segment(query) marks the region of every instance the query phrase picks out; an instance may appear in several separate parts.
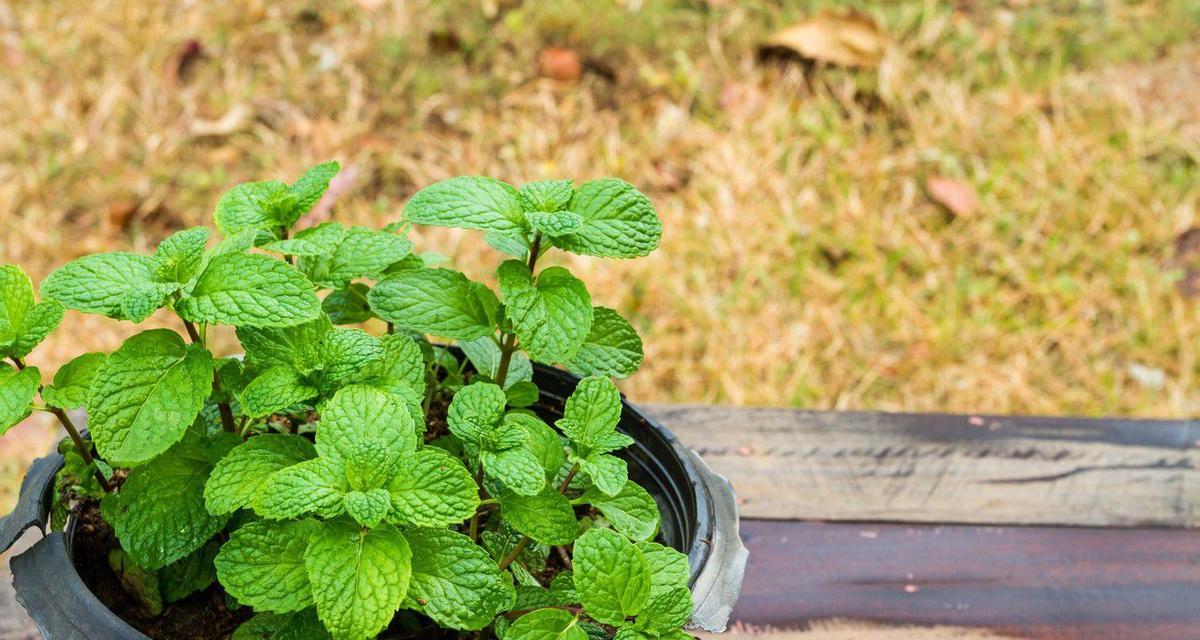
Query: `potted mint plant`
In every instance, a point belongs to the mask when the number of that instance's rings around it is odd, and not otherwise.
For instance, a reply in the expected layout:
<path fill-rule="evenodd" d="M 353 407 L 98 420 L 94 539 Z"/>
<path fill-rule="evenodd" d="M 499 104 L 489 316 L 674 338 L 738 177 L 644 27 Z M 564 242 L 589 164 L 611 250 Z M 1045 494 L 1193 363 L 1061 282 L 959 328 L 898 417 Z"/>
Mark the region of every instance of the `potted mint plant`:
<path fill-rule="evenodd" d="M 649 640 L 686 638 L 685 626 L 722 629 L 738 591 L 745 560 L 731 491 L 661 427 L 623 400 L 612 379 L 632 375 L 643 361 L 641 338 L 626 319 L 593 301 L 584 283 L 561 266 L 544 267 L 544 255 L 556 250 L 607 258 L 638 258 L 658 247 L 662 225 L 649 200 L 621 180 L 533 182 L 518 189 L 493 178 L 460 176 L 415 193 L 400 222 L 378 230 L 329 222 L 303 229 L 293 228 L 321 197 L 339 165 L 326 162 L 293 182 L 241 183 L 219 199 L 214 217 L 221 239 L 205 227 L 170 235 L 151 255 L 108 253 L 81 257 L 48 275 L 36 296 L 32 281 L 16 266 L 0 265 L 0 433 L 35 411 L 50 412 L 68 433 L 57 454 L 36 461 L 27 475 L 17 509 L 0 523 L 0 547 L 35 525 L 45 536 L 12 563 L 19 598 L 47 638 L 282 638 L 467 637 Z M 166 309 L 182 331 L 151 329 L 134 334 L 112 353 L 83 353 L 48 377 L 25 360 L 62 321 L 65 308 L 137 324 Z M 500 293 L 453 270 L 428 266 L 406 236 L 411 223 L 480 229 L 489 245 L 510 256 L 495 271 Z M 243 355 L 219 358 L 209 350 L 209 329 L 234 326 Z"/>

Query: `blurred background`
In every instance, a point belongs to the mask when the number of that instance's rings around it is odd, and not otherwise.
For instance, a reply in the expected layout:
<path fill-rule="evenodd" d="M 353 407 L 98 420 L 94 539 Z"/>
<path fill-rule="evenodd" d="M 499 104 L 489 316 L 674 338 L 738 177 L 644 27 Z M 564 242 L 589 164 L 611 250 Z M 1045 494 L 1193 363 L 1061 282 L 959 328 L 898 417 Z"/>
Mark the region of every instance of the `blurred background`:
<path fill-rule="evenodd" d="M 295 178 L 310 164 L 337 158 L 345 168 L 322 207 L 338 220 L 379 226 L 399 219 L 404 201 L 420 187 L 457 174 L 488 174 L 516 183 L 546 178 L 620 176 L 639 186 L 655 203 L 666 225 L 661 250 L 647 258 L 623 262 L 556 256 L 589 284 L 595 299 L 631 318 L 646 340 L 646 365 L 622 387 L 636 401 L 798 406 L 811 408 L 1096 415 L 1175 416 L 1197 413 L 1200 270 L 1200 6 L 1195 0 L 1033 2 L 1021 1 L 735 2 L 731 0 L 537 0 L 269 2 L 0 2 L 0 261 L 21 264 L 36 279 L 84 252 L 146 250 L 177 228 L 208 223 L 218 195 L 238 181 Z M 29 360 L 50 369 L 82 351 L 115 348 L 134 326 L 70 312 L 62 328 Z M 418 230 L 413 235 L 419 251 L 435 251 L 485 281 L 501 258 L 475 232 Z M 55 439 L 48 426 L 31 421 L 0 441 L 0 512 L 8 510 L 18 472 Z"/>

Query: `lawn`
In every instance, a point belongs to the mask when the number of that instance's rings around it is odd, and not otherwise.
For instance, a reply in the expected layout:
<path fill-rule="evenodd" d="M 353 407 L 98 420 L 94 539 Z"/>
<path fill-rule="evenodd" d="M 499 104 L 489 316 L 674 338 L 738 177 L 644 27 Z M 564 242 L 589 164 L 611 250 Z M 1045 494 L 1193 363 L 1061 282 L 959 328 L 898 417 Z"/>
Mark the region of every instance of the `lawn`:
<path fill-rule="evenodd" d="M 207 221 L 222 190 L 241 180 L 294 177 L 312 162 L 338 158 L 350 178 L 333 210 L 338 219 L 380 226 L 399 217 L 403 203 L 417 188 L 453 175 L 482 173 L 517 182 L 556 177 L 620 176 L 640 186 L 657 205 L 666 226 L 661 250 L 650 258 L 606 266 L 585 258 L 562 259 L 607 304 L 632 317 L 646 339 L 646 367 L 622 387 L 637 401 L 789 405 L 815 408 L 1156 416 L 1195 414 L 1200 275 L 1187 269 L 1200 254 L 1200 220 L 1200 6 L 1194 0 L 1137 2 L 855 2 L 887 32 L 890 45 L 877 67 L 846 68 L 758 54 L 767 36 L 831 3 L 742 3 L 729 1 L 519 2 L 310 2 L 299 6 L 257 1 L 188 4 L 104 1 L 0 4 L 0 255 L 41 278 L 55 266 L 86 251 L 146 249 L 173 230 Z M 134 327 L 73 315 L 32 361 L 50 367 L 87 349 L 113 349 Z M 416 243 L 468 268 L 489 250 L 473 232 L 417 230 Z M 953 214 L 930 198 L 929 177 L 942 176 L 974 193 L 979 206 Z M 581 62 L 581 76 L 552 63 L 563 57 Z"/>

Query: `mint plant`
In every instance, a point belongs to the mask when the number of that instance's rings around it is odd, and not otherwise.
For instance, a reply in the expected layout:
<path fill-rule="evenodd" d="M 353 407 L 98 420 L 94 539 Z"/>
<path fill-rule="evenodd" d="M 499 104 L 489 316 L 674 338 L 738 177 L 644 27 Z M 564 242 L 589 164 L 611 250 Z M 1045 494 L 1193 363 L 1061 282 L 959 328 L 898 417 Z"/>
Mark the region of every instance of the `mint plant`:
<path fill-rule="evenodd" d="M 244 621 L 234 638 L 370 639 L 388 630 L 414 635 L 430 625 L 471 636 L 510 640 L 679 639 L 692 610 L 687 556 L 655 542 L 661 518 L 653 497 L 630 479 L 626 462 L 616 454 L 634 442 L 617 429 L 624 406 L 613 379 L 628 377 L 643 363 L 642 343 L 635 329 L 613 309 L 595 306 L 585 284 L 564 267 L 541 264 L 552 250 L 605 258 L 643 257 L 659 245 L 662 224 L 647 198 L 620 179 L 535 181 L 518 189 L 493 178 L 460 176 L 418 191 L 404 208 L 404 220 L 377 230 L 329 222 L 303 229 L 294 227 L 321 197 L 340 167 L 325 162 L 290 184 L 274 181 L 239 184 L 219 199 L 214 217 L 221 239 L 206 227 L 183 230 L 165 239 L 151 255 L 112 253 L 84 256 L 55 270 L 41 283 L 39 302 L 30 279 L 15 265 L 0 268 L 0 434 L 35 411 L 51 412 L 67 431 L 55 505 L 56 524 L 95 504 L 121 544 L 106 559 L 130 595 L 151 615 L 169 615 L 168 604 L 218 586 Z M 173 316 L 183 332 L 155 327 L 133 335 L 112 353 L 84 353 L 59 369 L 50 384 L 23 359 L 62 322 L 65 308 L 134 323 Z M 497 290 L 413 252 L 407 233 L 412 223 L 482 230 L 486 242 L 509 257 L 496 269 Z M 566 368 L 584 376 L 554 425 L 546 423 L 533 377 L 534 361 Z M 220 325 L 233 327 L 244 356 L 219 358 L 209 349 L 209 333 Z M 77 428 L 68 411 L 86 409 L 88 433 Z"/>

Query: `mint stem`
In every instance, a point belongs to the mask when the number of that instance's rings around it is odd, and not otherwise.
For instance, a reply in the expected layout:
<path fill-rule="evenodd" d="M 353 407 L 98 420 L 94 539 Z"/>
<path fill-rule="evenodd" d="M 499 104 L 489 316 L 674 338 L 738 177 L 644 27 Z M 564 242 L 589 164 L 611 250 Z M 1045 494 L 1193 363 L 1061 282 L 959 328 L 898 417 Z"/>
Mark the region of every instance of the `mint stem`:
<path fill-rule="evenodd" d="M 501 339 L 501 359 L 497 369 L 495 383 L 503 388 L 510 368 L 512 357 L 516 350 L 516 335 L 504 332 Z M 542 237 L 540 231 L 535 235 L 531 245 L 527 265 L 533 275 L 539 256 Z"/>
<path fill-rule="evenodd" d="M 224 431 L 231 433 L 238 433 L 239 431 L 234 421 L 234 417 L 230 405 L 226 402 L 218 402 L 218 410 Z M 182 318 L 181 319 L 192 342 L 199 345 L 204 346 L 204 341 L 194 324 L 186 319 Z M 214 367 L 212 388 L 214 393 L 220 394 L 220 386 L 219 375 Z"/>
<path fill-rule="evenodd" d="M 88 466 L 93 468 L 93 473 L 105 492 L 111 492 L 113 488 L 109 481 L 99 470 L 94 468 L 94 459 L 92 455 L 90 446 L 86 443 L 78 429 L 65 411 L 57 407 L 48 407 L 48 411 L 54 415 L 64 427 L 81 457 Z M 12 360 L 19 370 L 23 370 L 27 367 L 21 358 L 13 357 Z M 39 395 L 42 391 L 43 387 L 40 383 L 38 389 Z"/>

